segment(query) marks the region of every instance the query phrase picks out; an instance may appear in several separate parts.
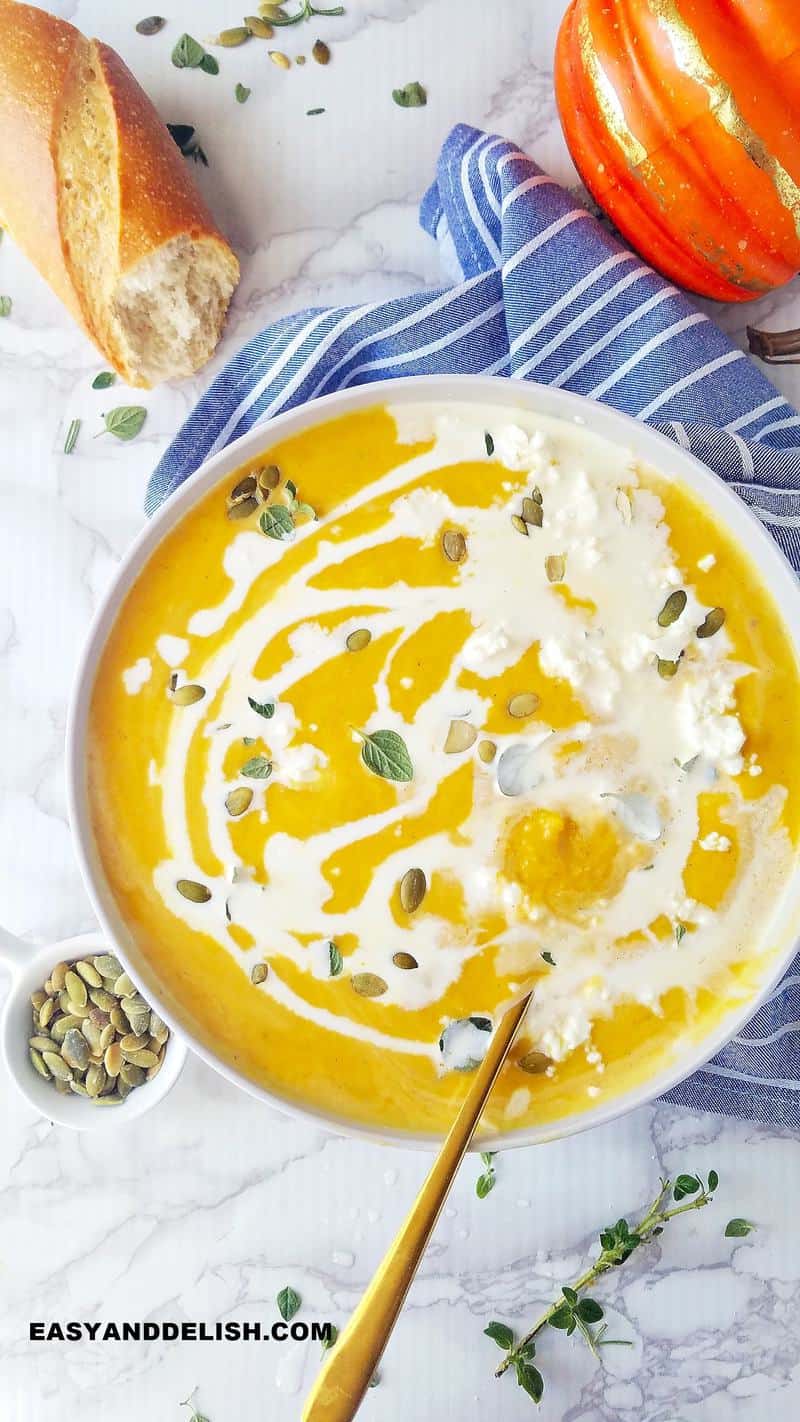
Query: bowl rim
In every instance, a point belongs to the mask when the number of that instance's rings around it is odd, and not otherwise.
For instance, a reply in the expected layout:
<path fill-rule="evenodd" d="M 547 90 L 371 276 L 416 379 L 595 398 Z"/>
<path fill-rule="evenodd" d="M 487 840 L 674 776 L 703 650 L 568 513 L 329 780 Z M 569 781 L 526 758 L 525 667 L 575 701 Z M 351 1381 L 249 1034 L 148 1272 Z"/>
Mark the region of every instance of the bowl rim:
<path fill-rule="evenodd" d="M 121 560 L 93 616 L 75 672 L 67 717 L 66 762 L 68 813 L 74 848 L 89 899 L 108 941 L 164 1020 L 211 1068 L 255 1098 L 318 1128 L 379 1143 L 429 1151 L 438 1149 L 442 1137 L 361 1122 L 302 1103 L 251 1080 L 195 1037 L 191 1027 L 163 1003 L 158 982 L 143 954 L 138 958 L 132 936 L 110 893 L 94 845 L 85 779 L 87 721 L 96 670 L 110 629 L 125 596 L 164 535 L 215 484 L 270 445 L 345 414 L 373 407 L 428 403 L 447 405 L 465 403 L 524 410 L 578 425 L 625 450 L 666 478 L 678 478 L 698 493 L 752 558 L 779 608 L 800 664 L 800 584 L 789 562 L 751 508 L 720 477 L 678 443 L 631 416 L 570 391 L 502 376 L 420 375 L 373 382 L 323 395 L 257 424 L 206 459 L 164 502 L 144 525 Z M 615 1098 L 561 1120 L 477 1138 L 471 1149 L 512 1149 L 560 1138 L 602 1125 L 654 1100 L 699 1069 L 739 1031 L 765 1001 L 793 958 L 800 929 L 800 866 L 798 862 L 784 894 L 774 935 L 779 942 L 757 992 L 728 1014 L 713 1032 L 678 1049 L 657 1074 Z"/>

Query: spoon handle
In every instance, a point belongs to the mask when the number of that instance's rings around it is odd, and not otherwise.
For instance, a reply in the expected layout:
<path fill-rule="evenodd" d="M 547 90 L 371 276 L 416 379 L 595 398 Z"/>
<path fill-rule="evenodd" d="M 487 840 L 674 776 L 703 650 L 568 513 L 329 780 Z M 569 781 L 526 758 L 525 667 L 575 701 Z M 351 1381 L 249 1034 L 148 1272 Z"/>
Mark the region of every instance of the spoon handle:
<path fill-rule="evenodd" d="M 19 938 L 0 926 L 0 964 L 14 972 L 26 966 L 35 952 L 36 947 Z"/>
<path fill-rule="evenodd" d="M 372 1281 L 332 1351 L 328 1353 L 302 1413 L 302 1422 L 351 1422 L 363 1398 L 386 1345 L 459 1166 L 475 1130 L 488 1097 L 522 1021 L 531 996 L 527 995 L 509 1008 L 501 1018 L 457 1116 L 415 1202 Z"/>

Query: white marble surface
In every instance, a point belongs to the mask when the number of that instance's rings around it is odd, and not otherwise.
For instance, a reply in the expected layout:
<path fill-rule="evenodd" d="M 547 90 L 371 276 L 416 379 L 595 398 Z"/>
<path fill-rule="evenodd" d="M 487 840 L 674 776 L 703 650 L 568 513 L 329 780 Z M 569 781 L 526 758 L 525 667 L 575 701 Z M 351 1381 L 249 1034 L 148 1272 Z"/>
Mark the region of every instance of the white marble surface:
<path fill-rule="evenodd" d="M 4 1422 L 173 1422 L 192 1387 L 211 1422 L 294 1422 L 317 1363 L 318 1345 L 240 1344 L 29 1344 L 28 1318 L 272 1319 L 277 1289 L 289 1281 L 303 1294 L 305 1316 L 345 1321 L 421 1179 L 422 1157 L 327 1136 L 268 1111 L 193 1061 L 166 1104 L 116 1137 L 77 1137 L 36 1119 L 8 1087 L 1 1092 L 4 1128 L 0 1137 L 0 1415 Z M 600 1225 L 645 1203 L 662 1171 L 717 1168 L 723 1181 L 715 1206 L 676 1224 L 660 1243 L 601 1286 L 615 1333 L 635 1341 L 631 1349 L 608 1349 L 599 1367 L 580 1343 L 550 1332 L 539 1353 L 549 1385 L 542 1416 L 569 1422 L 729 1422 L 766 1415 L 781 1422 L 800 1408 L 800 1244 L 795 1221 L 800 1145 L 789 1133 L 661 1106 L 578 1138 L 500 1158 L 496 1191 L 482 1203 L 474 1195 L 475 1164 L 466 1165 L 362 1415 L 366 1422 L 529 1418 L 534 1408 L 510 1380 L 492 1381 L 497 1352 L 481 1331 L 491 1316 L 522 1326 L 582 1264 Z M 268 318 L 304 304 L 383 297 L 439 280 L 434 251 L 417 226 L 416 206 L 449 125 L 463 119 L 504 131 L 565 181 L 574 181 L 551 100 L 551 53 L 564 0 L 349 0 L 347 17 L 285 33 L 281 48 L 308 51 L 317 33 L 332 42 L 332 65 L 280 73 L 256 44 L 224 54 L 219 78 L 172 68 L 168 52 L 184 27 L 200 38 L 240 19 L 232 0 L 164 0 L 170 27 L 154 39 L 139 38 L 132 27 L 148 7 L 130 0 L 60 0 L 58 11 L 116 46 L 146 84 L 167 120 L 194 122 L 211 161 L 201 183 L 243 256 L 243 281 L 220 361 Z M 15 310 L 0 332 L 0 421 L 5 449 L 0 474 L 0 902 L 6 926 L 36 941 L 91 926 L 65 817 L 62 745 L 69 684 L 91 609 L 138 526 L 146 475 L 208 378 L 146 395 L 147 429 L 130 445 L 92 438 L 110 396 L 89 389 L 101 362 L 8 241 L 0 249 L 0 290 L 13 296 Z M 720 317 L 736 335 L 753 316 L 782 326 L 800 322 L 798 284 L 757 308 L 731 310 Z M 414 77 L 430 89 L 427 109 L 405 113 L 391 104 L 390 89 Z M 744 1242 L 722 1238 L 731 1215 L 750 1216 L 759 1230 Z M 67 423 L 77 415 L 85 421 L 75 455 L 61 454 Z M 800 376 L 781 371 L 786 393 L 800 399 Z M 232 98 L 237 79 L 254 90 L 243 109 Z"/>

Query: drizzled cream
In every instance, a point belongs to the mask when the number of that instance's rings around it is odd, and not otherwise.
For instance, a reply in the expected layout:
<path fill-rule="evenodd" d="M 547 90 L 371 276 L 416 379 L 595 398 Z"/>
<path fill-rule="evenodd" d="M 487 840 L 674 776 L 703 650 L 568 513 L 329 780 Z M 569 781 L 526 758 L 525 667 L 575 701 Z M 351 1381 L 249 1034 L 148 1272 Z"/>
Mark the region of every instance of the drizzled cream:
<path fill-rule="evenodd" d="M 592 1022 L 630 1000 L 656 1005 L 673 986 L 695 992 L 763 940 L 763 903 L 774 900 L 792 854 L 788 837 L 779 826 L 782 790 L 745 802 L 733 778 L 742 771 L 746 736 L 737 711 L 737 688 L 753 669 L 735 658 L 727 628 L 701 642 L 694 635 L 709 609 L 671 548 L 661 500 L 619 451 L 572 428 L 528 415 L 416 407 L 394 411 L 400 444 L 432 438 L 432 448 L 398 466 L 339 505 L 327 519 L 297 527 L 296 542 L 309 544 L 309 561 L 192 673 L 207 695 L 173 714 L 163 760 L 156 767 L 169 853 L 154 870 L 154 884 L 169 912 L 228 951 L 245 973 L 266 953 L 271 971 L 259 989 L 310 1023 L 396 1052 L 441 1060 L 438 1039 L 383 1030 L 379 1014 L 383 1005 L 414 1012 L 441 1002 L 441 1026 L 448 1025 L 447 994 L 477 954 L 496 954 L 498 972 L 522 984 L 533 970 L 538 982 L 526 1029 L 542 1051 L 557 1061 L 591 1038 Z M 291 689 L 326 663 L 339 659 L 347 676 L 345 637 L 364 625 L 392 644 L 374 688 L 375 710 L 362 730 L 393 729 L 404 737 L 415 769 L 411 783 L 397 786 L 391 808 L 300 839 L 279 831 L 268 837 L 262 865 L 242 865 L 233 852 L 226 794 L 240 784 L 253 790 L 251 813 L 267 818 L 275 785 L 312 787 L 326 776 L 363 776 L 358 737 L 346 764 L 332 764 L 291 710 Z M 614 891 L 567 915 L 557 914 L 509 874 L 504 850 L 513 823 L 542 810 L 578 823 L 610 820 L 632 864 Z M 492 708 L 488 696 L 464 684 L 464 673 L 498 678 L 536 645 L 543 677 L 568 684 L 583 715 L 563 728 L 538 715 L 491 736 L 498 749 L 492 764 L 479 762 L 477 747 L 452 758 L 442 751 L 451 719 L 467 719 L 481 735 Z M 443 780 L 468 760 L 474 767 L 472 806 L 465 822 L 384 854 L 359 902 L 335 914 L 327 865 L 345 847 L 425 814 Z M 390 586 L 354 589 L 319 585 L 344 561 L 404 538 L 434 550 L 445 527 L 462 529 L 469 551 L 456 579 L 432 590 L 404 580 L 402 564 Z M 284 546 L 249 527 L 234 536 L 224 557 L 230 588 L 218 605 L 196 609 L 184 627 L 167 627 L 153 651 L 172 666 L 227 627 L 260 576 L 284 555 Z M 442 683 L 407 724 L 391 699 L 391 666 L 403 645 L 437 614 L 467 612 L 472 629 L 453 657 Z M 682 876 L 700 833 L 699 800 L 710 791 L 727 795 L 743 868 L 714 910 L 687 899 Z M 440 915 L 424 911 L 399 927 L 389 908 L 398 883 L 410 863 L 460 885 L 468 924 L 499 912 L 503 925 L 486 944 Z M 505 467 L 497 498 L 488 507 L 456 505 L 436 483 L 437 471 L 465 460 Z M 223 870 L 212 878 L 193 860 L 185 766 L 199 736 L 208 750 L 201 797 L 211 846 Z M 354 939 L 343 981 L 331 980 L 330 1006 L 310 1002 L 288 982 L 283 963 L 317 983 L 326 977 L 327 942 Z M 388 983 L 372 1026 L 349 1018 L 346 976 L 374 972 Z M 266 741 L 274 772 L 263 782 L 225 773 L 231 754 L 247 738 Z M 510 519 L 534 484 L 542 493 L 543 523 L 526 537 L 513 531 Z M 289 655 L 268 682 L 254 675 L 263 648 L 287 628 Z M 668 594 L 680 586 L 688 594 L 684 611 L 665 629 L 656 620 Z M 206 905 L 187 902 L 175 886 L 183 878 L 203 880 L 213 895 Z M 547 579 L 546 558 L 563 556 L 568 597 Z M 385 504 L 386 518 L 364 532 L 353 516 L 374 504 Z M 412 953 L 420 966 L 408 972 L 391 963 L 397 948 Z M 657 675 L 656 658 L 681 663 L 672 681 Z M 247 702 L 275 702 L 275 714 L 267 723 Z M 685 930 L 660 937 L 651 926 L 661 918 Z M 231 924 L 251 935 L 253 949 L 237 946 Z M 490 1016 L 499 1004 L 476 1000 L 471 1011 Z M 129 693 L 138 690 L 135 666 L 125 675 Z M 336 609 L 344 618 L 334 629 L 322 623 Z M 487 455 L 486 429 L 491 428 L 495 454 Z M 543 969 L 543 951 L 556 963 Z"/>

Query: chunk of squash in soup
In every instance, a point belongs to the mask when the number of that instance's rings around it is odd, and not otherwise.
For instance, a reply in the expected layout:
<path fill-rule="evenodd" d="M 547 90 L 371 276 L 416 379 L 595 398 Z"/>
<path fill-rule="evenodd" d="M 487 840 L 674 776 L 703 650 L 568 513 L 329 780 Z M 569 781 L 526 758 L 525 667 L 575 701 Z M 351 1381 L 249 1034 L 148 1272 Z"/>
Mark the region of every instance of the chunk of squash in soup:
<path fill-rule="evenodd" d="M 750 558 L 698 497 L 664 470 L 652 471 L 584 430 L 522 410 L 427 404 L 355 412 L 272 445 L 199 500 L 165 535 L 123 601 L 98 665 L 91 703 L 87 779 L 96 846 L 112 898 L 136 946 L 148 988 L 218 1059 L 285 1100 L 370 1126 L 438 1134 L 447 1127 L 502 1007 L 531 983 L 536 990 L 521 1036 L 491 1098 L 484 1125 L 498 1131 L 571 1120 L 672 1068 L 687 1044 L 708 1037 L 758 987 L 781 940 L 774 925 L 796 867 L 800 707 L 796 654 L 780 613 Z M 210 896 L 200 904 L 180 894 L 179 879 L 202 883 Z"/>

